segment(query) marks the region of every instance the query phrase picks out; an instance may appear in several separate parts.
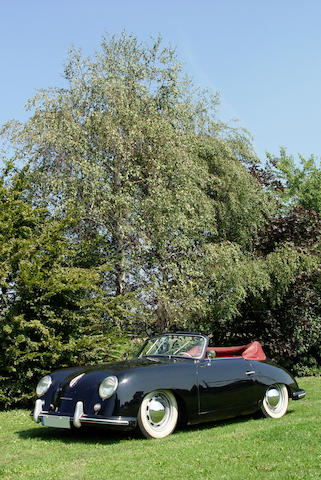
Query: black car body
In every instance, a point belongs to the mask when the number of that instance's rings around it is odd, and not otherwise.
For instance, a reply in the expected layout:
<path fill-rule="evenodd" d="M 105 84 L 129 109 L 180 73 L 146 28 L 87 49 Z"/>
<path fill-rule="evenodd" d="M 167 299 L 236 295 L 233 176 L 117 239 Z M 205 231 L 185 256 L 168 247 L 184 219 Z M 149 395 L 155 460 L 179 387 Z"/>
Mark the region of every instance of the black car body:
<path fill-rule="evenodd" d="M 61 428 L 79 427 L 90 424 L 125 429 L 138 427 L 147 438 L 158 438 L 166 436 L 173 431 L 178 420 L 191 424 L 253 413 L 261 409 L 265 416 L 279 418 L 287 411 L 288 398 L 297 399 L 305 397 L 305 392 L 299 388 L 297 383 L 290 373 L 267 360 L 258 341 L 241 347 L 209 347 L 209 338 L 204 335 L 192 333 L 173 333 L 160 336 L 148 341 L 137 358 L 104 365 L 63 369 L 46 376 L 39 383 L 37 389 L 38 396 L 33 413 L 34 420 L 46 426 Z"/>

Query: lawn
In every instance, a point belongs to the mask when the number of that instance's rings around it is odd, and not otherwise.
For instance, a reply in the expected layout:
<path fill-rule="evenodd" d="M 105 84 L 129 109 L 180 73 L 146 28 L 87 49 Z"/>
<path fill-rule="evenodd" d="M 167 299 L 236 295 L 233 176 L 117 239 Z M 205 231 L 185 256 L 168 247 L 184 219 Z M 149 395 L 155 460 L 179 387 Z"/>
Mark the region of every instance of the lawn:
<path fill-rule="evenodd" d="M 260 418 L 239 418 L 228 421 L 178 429 L 173 435 L 161 440 L 144 440 L 134 433 L 121 433 L 102 430 L 98 432 L 81 430 L 76 432 L 47 429 L 33 423 L 27 411 L 19 410 L 0 413 L 0 480 L 69 479 L 89 480 L 100 479 L 148 479 L 155 480 L 168 479 L 201 480 L 205 479 L 218 480 L 284 479 L 321 480 L 321 378 L 300 378 L 299 385 L 307 391 L 307 398 L 296 402 L 290 401 L 288 414 L 279 420 Z"/>

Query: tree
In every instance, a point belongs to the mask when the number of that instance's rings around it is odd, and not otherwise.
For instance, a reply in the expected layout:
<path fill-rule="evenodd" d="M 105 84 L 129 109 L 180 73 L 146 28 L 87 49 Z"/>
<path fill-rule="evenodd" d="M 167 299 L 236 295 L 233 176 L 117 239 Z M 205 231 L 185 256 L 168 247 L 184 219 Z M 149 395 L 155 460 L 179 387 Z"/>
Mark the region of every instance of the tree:
<path fill-rule="evenodd" d="M 316 260 L 314 261 L 306 255 L 300 255 L 291 248 L 287 247 L 287 251 L 280 249 L 267 257 L 270 280 L 270 285 L 259 295 L 250 294 L 241 306 L 240 311 L 243 321 L 228 322 L 224 327 L 225 331 L 232 332 L 229 339 L 235 343 L 255 339 L 262 342 L 268 357 L 301 375 L 315 373 L 321 362 L 320 342 L 321 338 L 320 269 Z"/>
<path fill-rule="evenodd" d="M 289 368 L 293 369 L 298 373 L 314 372 L 321 361 L 321 353 L 319 347 L 321 339 L 320 282 L 320 256 L 321 222 L 319 206 L 320 194 L 320 172 L 313 157 L 307 160 L 300 156 L 302 168 L 296 165 L 293 158 L 287 155 L 285 149 L 281 149 L 279 159 L 268 154 L 268 162 L 265 168 L 250 167 L 251 175 L 257 178 L 267 191 L 274 195 L 278 204 L 278 212 L 267 220 L 264 227 L 259 231 L 254 243 L 255 253 L 254 264 L 259 258 L 261 275 L 264 281 L 257 291 L 250 290 L 246 281 L 244 287 L 246 291 L 241 299 L 237 313 L 221 326 L 220 332 L 222 337 L 229 336 L 231 341 L 237 342 L 255 338 L 261 340 L 269 356 Z"/>
<path fill-rule="evenodd" d="M 162 48 L 160 38 L 148 45 L 141 45 L 134 36 L 123 33 L 120 37 L 103 38 L 100 51 L 91 58 L 83 58 L 76 49 L 71 52 L 65 68 L 66 88 L 42 91 L 29 103 L 34 112 L 26 125 L 7 124 L 4 129 L 16 147 L 14 157 L 28 162 L 31 167 L 35 202 L 46 205 L 59 218 L 64 218 L 65 211 L 77 209 L 79 221 L 72 231 L 77 239 L 95 244 L 95 251 L 89 255 L 95 267 L 107 263 L 112 267 L 104 276 L 104 287 L 116 297 L 130 292 L 134 292 L 141 308 L 134 307 L 135 319 L 132 327 L 136 329 L 150 327 L 161 330 L 187 326 L 189 319 L 201 314 L 205 307 L 207 282 L 204 273 L 208 263 L 207 245 L 230 239 L 249 249 L 253 236 L 271 210 L 271 205 L 259 184 L 250 176 L 243 164 L 252 162 L 254 156 L 249 137 L 244 131 L 230 128 L 216 118 L 217 96 L 199 93 L 185 76 L 172 48 Z M 127 319 L 124 328 L 131 327 Z"/>
<path fill-rule="evenodd" d="M 80 244 L 73 244 L 68 232 L 75 219 L 67 216 L 62 220 L 52 219 L 47 209 L 32 206 L 28 197 L 27 169 L 14 174 L 10 168 L 0 179 L 0 367 L 0 406 L 5 407 L 19 404 L 27 405 L 32 396 L 36 379 L 48 371 L 80 362 L 84 363 L 112 357 L 114 348 L 111 344 L 116 335 L 114 327 L 116 319 L 126 313 L 126 299 L 117 298 L 117 301 L 101 288 L 100 283 L 101 270 L 92 268 L 90 269 L 79 266 Z M 104 336 L 104 332 L 109 332 L 109 337 Z"/>
<path fill-rule="evenodd" d="M 272 167 L 272 172 L 282 184 L 282 188 L 279 192 L 280 200 L 290 206 L 296 205 L 304 207 L 307 210 L 313 210 L 319 215 L 321 215 L 321 165 L 318 166 L 313 154 L 307 160 L 301 155 L 299 155 L 300 166 L 292 155 L 288 155 L 285 148 L 281 148 L 279 158 L 268 154 L 268 158 Z"/>
<path fill-rule="evenodd" d="M 319 244 L 321 235 L 321 217 L 313 210 L 308 210 L 302 206 L 298 205 L 288 209 L 281 215 L 277 215 L 272 218 L 266 223 L 265 228 L 260 231 L 256 241 L 257 252 L 261 255 L 266 255 L 270 253 L 280 246 L 287 243 L 292 243 L 297 249 L 304 249 L 309 253 L 317 254 Z"/>

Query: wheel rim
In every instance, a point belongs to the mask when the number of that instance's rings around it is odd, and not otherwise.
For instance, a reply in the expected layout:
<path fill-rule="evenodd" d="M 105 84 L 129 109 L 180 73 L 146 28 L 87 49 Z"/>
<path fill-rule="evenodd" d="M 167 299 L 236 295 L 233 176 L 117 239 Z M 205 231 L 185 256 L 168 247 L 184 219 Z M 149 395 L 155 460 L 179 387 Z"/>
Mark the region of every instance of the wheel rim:
<path fill-rule="evenodd" d="M 284 394 L 280 387 L 276 384 L 268 388 L 266 392 L 265 398 L 267 405 L 272 412 L 277 413 L 283 408 L 284 400 Z"/>
<path fill-rule="evenodd" d="M 161 431 L 167 425 L 171 418 L 172 412 L 170 399 L 165 392 L 161 392 L 153 395 L 149 400 L 146 406 L 146 419 L 150 428 L 156 431 Z"/>

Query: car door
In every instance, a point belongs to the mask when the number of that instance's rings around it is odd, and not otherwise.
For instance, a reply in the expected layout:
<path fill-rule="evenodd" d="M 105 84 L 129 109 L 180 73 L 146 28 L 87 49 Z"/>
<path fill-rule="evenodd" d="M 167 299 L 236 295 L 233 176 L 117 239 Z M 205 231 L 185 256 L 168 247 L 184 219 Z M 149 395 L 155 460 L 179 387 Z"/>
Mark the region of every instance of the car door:
<path fill-rule="evenodd" d="M 249 408 L 251 411 L 251 406 L 256 405 L 258 398 L 258 393 L 255 378 L 255 370 L 252 362 L 240 357 L 236 358 L 216 358 L 209 360 L 204 360 L 199 363 L 198 374 L 199 402 L 199 410 L 200 414 L 213 414 L 214 417 L 221 418 L 240 414 L 245 412 Z"/>

